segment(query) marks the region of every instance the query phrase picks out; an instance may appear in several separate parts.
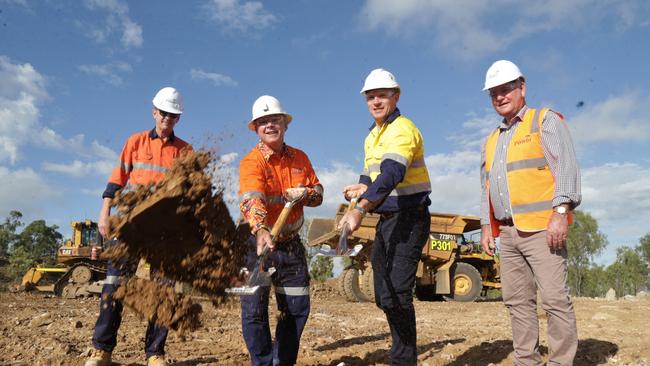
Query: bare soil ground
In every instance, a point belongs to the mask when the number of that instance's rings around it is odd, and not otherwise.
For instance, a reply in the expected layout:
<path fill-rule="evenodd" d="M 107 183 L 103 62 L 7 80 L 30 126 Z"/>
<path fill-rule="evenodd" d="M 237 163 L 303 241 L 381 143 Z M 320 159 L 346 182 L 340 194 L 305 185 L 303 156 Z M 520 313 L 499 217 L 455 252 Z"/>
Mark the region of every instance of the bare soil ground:
<path fill-rule="evenodd" d="M 81 365 L 90 350 L 92 333 L 99 307 L 98 297 L 72 300 L 48 297 L 42 294 L 19 294 L 1 293 L 0 301 L 0 365 Z M 452 303 L 415 301 L 418 323 L 418 352 L 421 365 L 511 365 L 512 347 L 509 321 L 507 311 L 501 302 Z M 332 285 L 314 283 L 312 287 L 312 306 L 310 318 L 302 338 L 298 365 L 388 365 L 389 359 L 390 335 L 383 313 L 370 303 L 350 303 L 337 296 Z M 650 311 L 650 296 L 612 301 L 583 298 L 575 299 L 580 340 L 575 365 L 650 365 L 650 323 L 647 316 Z M 167 359 L 174 365 L 244 365 L 250 362 L 242 337 L 238 299 L 234 298 L 216 309 L 208 300 L 194 298 L 203 308 L 201 319 L 203 327 L 182 337 L 171 331 L 167 344 Z M 126 309 L 113 358 L 115 365 L 145 365 L 143 341 L 146 325 L 132 310 Z M 546 354 L 545 314 L 540 310 L 539 315 L 542 332 L 542 349 Z M 269 309 L 273 328 L 277 314 L 273 302 Z"/>

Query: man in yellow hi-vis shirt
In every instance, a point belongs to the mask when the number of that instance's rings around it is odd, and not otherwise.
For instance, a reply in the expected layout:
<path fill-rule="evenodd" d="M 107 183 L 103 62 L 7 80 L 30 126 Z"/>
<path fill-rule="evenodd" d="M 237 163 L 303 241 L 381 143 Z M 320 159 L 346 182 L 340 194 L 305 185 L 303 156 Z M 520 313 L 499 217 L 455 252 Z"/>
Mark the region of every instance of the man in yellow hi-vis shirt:
<path fill-rule="evenodd" d="M 400 95 L 400 87 L 393 75 L 384 69 L 375 69 L 368 76 L 361 92 L 365 97 L 369 111 L 374 119 L 374 123 L 365 141 L 365 153 L 364 170 L 357 184 L 345 187 L 343 192 L 346 199 L 359 198 L 355 209 L 345 214 L 338 224 L 340 228 L 347 224 L 351 231 L 358 229 L 363 216 L 370 211 L 380 214 L 371 256 L 374 277 L 375 299 L 377 306 L 385 312 L 392 337 L 391 364 L 416 365 L 417 358 L 415 313 L 412 294 L 417 266 L 430 229 L 429 196 L 431 189 L 429 177 L 425 163 L 422 136 L 413 122 L 401 115 L 397 105 Z"/>

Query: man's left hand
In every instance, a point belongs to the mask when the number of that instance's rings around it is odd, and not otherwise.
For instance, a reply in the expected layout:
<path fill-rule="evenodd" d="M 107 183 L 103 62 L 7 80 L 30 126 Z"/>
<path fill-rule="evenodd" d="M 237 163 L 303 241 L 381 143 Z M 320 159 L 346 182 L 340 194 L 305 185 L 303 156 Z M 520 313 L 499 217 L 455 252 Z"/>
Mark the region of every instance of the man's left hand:
<path fill-rule="evenodd" d="M 356 231 L 360 226 L 363 216 L 359 210 L 353 209 L 347 212 L 346 212 L 337 225 L 337 229 L 342 229 L 346 222 L 349 226 L 350 232 Z"/>
<path fill-rule="evenodd" d="M 553 250 L 559 250 L 565 247 L 567 238 L 568 230 L 568 215 L 558 214 L 560 213 L 553 212 L 548 224 L 546 237 L 548 246 Z"/>

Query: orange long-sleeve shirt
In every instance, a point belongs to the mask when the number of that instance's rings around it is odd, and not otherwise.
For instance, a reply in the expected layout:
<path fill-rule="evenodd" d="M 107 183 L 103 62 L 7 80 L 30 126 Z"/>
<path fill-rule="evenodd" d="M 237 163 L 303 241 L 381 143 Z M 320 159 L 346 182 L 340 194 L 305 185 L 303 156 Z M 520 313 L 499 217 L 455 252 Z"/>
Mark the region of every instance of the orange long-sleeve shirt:
<path fill-rule="evenodd" d="M 323 189 L 306 154 L 301 150 L 285 145 L 281 153 L 275 153 L 263 143 L 259 143 L 240 161 L 240 209 L 243 217 L 251 226 L 253 233 L 263 227 L 269 229 L 276 221 L 285 203 L 283 195 L 287 188 L 307 187 L 307 197 L 293 208 L 280 235 L 281 238 L 288 238 L 298 233 L 304 220 L 303 207 L 308 206 L 313 207 L 318 206 L 322 203 L 323 195 Z"/>

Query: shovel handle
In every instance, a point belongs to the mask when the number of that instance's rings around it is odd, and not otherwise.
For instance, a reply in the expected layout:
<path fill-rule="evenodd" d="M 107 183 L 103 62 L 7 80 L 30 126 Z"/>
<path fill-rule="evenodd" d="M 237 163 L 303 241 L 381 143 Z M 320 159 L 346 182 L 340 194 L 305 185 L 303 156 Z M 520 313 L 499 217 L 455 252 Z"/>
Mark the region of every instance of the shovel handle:
<path fill-rule="evenodd" d="M 350 202 L 347 209 L 347 212 L 350 212 L 355 208 L 358 201 L 358 197 L 353 197 L 355 198 L 351 198 Z"/>

